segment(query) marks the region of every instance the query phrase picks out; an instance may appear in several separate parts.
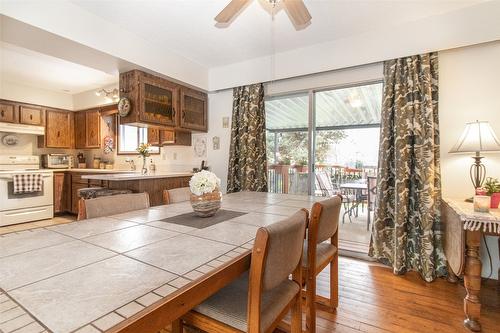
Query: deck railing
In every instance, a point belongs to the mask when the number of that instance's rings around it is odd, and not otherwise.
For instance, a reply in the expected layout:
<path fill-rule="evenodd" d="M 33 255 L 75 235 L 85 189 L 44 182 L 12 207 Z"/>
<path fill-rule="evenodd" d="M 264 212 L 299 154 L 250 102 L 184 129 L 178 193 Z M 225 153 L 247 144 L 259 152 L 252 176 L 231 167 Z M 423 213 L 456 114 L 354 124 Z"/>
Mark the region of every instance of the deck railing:
<path fill-rule="evenodd" d="M 308 170 L 307 166 L 297 166 L 274 164 L 268 164 L 268 191 L 274 193 L 280 193 L 299 194 L 308 195 L 308 184 L 307 180 L 308 174 Z M 370 175 L 376 175 L 376 167 L 352 168 L 334 165 L 319 164 L 315 166 L 316 172 L 325 171 L 330 177 L 333 184 L 340 184 L 355 181 Z M 320 190 L 317 195 L 321 195 Z"/>

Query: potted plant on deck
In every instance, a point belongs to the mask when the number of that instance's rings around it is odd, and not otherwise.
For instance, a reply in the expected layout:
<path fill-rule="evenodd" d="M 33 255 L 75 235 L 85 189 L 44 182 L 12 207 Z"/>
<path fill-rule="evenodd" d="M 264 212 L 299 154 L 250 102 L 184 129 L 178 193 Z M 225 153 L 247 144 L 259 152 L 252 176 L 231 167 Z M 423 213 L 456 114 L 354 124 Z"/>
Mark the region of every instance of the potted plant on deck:
<path fill-rule="evenodd" d="M 500 203 L 500 183 L 497 178 L 487 177 L 486 181 L 484 186 L 487 192 L 487 195 L 491 197 L 490 206 L 490 208 L 497 209 Z"/>
<path fill-rule="evenodd" d="M 295 168 L 297 172 L 301 173 L 302 172 L 307 172 L 308 170 L 307 163 L 307 159 L 301 159 L 295 162 L 293 167 Z"/>

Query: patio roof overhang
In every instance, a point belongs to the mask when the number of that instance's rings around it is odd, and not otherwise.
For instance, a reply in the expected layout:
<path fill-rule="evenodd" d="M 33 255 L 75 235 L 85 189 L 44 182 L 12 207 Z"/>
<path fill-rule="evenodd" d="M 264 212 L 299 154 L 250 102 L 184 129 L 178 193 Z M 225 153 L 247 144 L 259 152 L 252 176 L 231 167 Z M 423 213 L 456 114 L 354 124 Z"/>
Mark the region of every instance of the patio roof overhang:
<path fill-rule="evenodd" d="M 382 101 L 382 82 L 373 84 L 316 92 L 315 97 L 316 125 L 317 130 L 333 130 L 359 128 L 378 127 L 380 124 L 380 117 Z M 308 131 L 308 93 L 276 97 L 268 99 L 265 104 L 266 110 L 266 128 L 271 132 Z"/>

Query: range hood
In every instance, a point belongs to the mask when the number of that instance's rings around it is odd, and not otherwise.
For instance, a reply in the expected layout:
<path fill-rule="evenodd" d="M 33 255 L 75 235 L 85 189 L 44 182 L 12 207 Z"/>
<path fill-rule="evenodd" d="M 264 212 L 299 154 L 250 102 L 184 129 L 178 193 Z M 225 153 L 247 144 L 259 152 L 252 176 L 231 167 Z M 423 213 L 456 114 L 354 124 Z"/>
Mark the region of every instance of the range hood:
<path fill-rule="evenodd" d="M 14 133 L 21 134 L 25 134 L 44 135 L 45 133 L 45 128 L 42 126 L 27 125 L 21 124 L 6 123 L 0 122 L 0 132 Z"/>

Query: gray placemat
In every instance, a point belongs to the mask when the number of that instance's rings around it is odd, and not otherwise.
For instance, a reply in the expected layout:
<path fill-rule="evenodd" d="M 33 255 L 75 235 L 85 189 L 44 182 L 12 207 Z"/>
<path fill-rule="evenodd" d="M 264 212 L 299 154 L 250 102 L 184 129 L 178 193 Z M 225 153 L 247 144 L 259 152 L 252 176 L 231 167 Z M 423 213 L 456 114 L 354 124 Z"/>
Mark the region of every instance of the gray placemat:
<path fill-rule="evenodd" d="M 187 213 L 163 219 L 161 221 L 201 229 L 232 219 L 244 215 L 248 213 L 242 212 L 220 209 L 214 216 L 210 217 L 202 217 L 196 216 L 194 212 Z"/>

